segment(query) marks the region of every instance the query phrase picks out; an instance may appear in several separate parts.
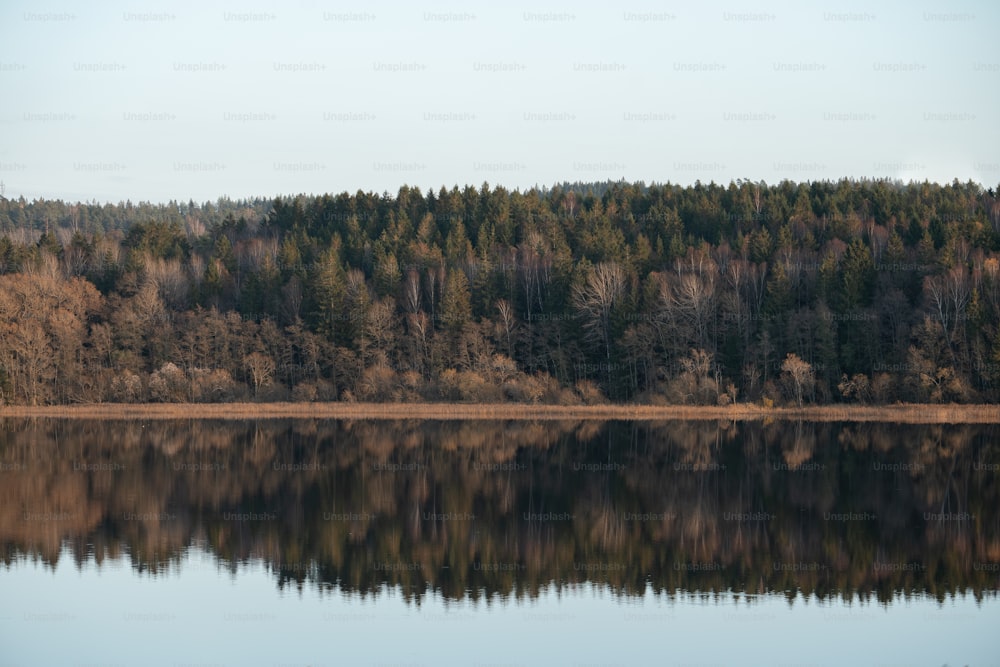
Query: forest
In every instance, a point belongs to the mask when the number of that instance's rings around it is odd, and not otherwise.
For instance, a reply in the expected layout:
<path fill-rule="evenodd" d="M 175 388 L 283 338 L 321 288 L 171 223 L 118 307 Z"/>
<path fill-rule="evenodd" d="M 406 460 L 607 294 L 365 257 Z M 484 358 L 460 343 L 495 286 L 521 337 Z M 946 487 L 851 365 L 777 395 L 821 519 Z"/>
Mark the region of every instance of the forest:
<path fill-rule="evenodd" d="M 112 402 L 331 401 L 596 404 L 606 402 L 655 404 L 996 403 L 1000 397 L 1000 202 L 997 191 L 972 182 L 945 184 L 847 179 L 804 183 L 742 181 L 721 184 L 569 183 L 523 191 L 488 185 L 430 189 L 402 186 L 396 194 L 363 192 L 194 203 L 84 203 L 0 198 L 0 403 L 33 405 Z"/>

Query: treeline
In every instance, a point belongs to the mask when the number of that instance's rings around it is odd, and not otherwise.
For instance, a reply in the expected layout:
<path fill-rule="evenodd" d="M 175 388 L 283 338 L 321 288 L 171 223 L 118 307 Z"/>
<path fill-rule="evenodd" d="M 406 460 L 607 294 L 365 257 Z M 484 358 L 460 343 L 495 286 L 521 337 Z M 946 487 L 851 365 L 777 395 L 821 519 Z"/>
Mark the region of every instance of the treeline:
<path fill-rule="evenodd" d="M 92 205 L 0 200 L 0 374 L 2 401 L 33 404 L 99 401 L 353 400 L 427 400 L 591 403 L 609 400 L 661 403 L 794 402 L 996 402 L 1000 396 L 1000 206 L 996 191 L 971 183 L 933 184 L 843 180 L 835 182 L 765 184 L 743 181 L 722 185 L 571 184 L 522 192 L 487 185 L 425 192 L 404 185 L 396 195 L 363 193 L 198 205 Z"/>
<path fill-rule="evenodd" d="M 338 594 L 377 595 L 390 587 L 410 601 L 437 594 L 448 599 L 529 598 L 589 583 L 623 596 L 789 592 L 807 597 L 893 601 L 904 595 L 995 597 L 1000 586 L 1000 486 L 995 483 L 1000 444 L 996 425 L 924 425 L 786 422 L 444 422 L 297 420 L 219 421 L 106 421 L 29 419 L 0 421 L 0 569 L 28 561 L 54 565 L 67 550 L 81 566 L 89 560 L 122 559 L 139 572 L 174 573 L 197 544 L 234 572 L 252 560 L 263 561 L 280 586 L 312 586 Z"/>
<path fill-rule="evenodd" d="M 136 222 L 158 222 L 179 226 L 192 236 L 200 236 L 207 230 L 220 224 L 229 216 L 247 219 L 261 219 L 270 210 L 273 198 L 261 198 L 234 200 L 224 197 L 214 202 L 197 203 L 192 200 L 186 203 L 171 201 L 166 204 L 126 201 L 115 204 L 94 201 L 69 203 L 58 200 L 27 200 L 22 197 L 10 200 L 0 197 L 0 233 L 17 236 L 27 230 L 38 232 L 69 233 L 80 232 L 86 235 L 104 235 L 126 231 Z"/>

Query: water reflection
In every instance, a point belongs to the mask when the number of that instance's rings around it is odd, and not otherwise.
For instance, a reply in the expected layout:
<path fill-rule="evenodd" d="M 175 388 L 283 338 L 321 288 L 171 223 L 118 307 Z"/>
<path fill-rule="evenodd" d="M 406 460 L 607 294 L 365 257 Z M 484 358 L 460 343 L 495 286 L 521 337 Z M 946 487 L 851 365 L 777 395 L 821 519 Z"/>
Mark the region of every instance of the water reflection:
<path fill-rule="evenodd" d="M 394 591 L 419 604 L 429 593 L 447 600 L 532 599 L 547 591 L 596 585 L 618 596 L 749 596 L 766 593 L 893 602 L 918 593 L 942 599 L 957 592 L 993 597 L 1000 586 L 1000 427 L 985 425 L 938 426 L 886 424 L 659 422 L 386 422 L 301 420 L 116 422 L 7 419 L 0 432 L 0 539 L 6 564 L 27 557 L 54 565 L 68 550 L 79 563 L 125 558 L 136 571 L 155 575 L 179 566 L 190 548 L 205 549 L 231 571 L 262 561 L 280 588 L 375 597 Z"/>

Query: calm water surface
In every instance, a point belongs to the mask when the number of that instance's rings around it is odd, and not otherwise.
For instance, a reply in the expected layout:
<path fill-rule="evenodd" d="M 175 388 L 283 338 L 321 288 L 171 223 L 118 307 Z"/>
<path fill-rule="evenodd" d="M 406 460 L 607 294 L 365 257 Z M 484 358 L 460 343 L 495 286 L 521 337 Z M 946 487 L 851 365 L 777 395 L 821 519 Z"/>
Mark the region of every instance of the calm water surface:
<path fill-rule="evenodd" d="M 0 433 L 0 665 L 741 665 L 1000 665 L 1000 428 L 993 426 L 927 426 L 805 423 L 353 422 L 303 420 L 126 422 L 7 420 Z"/>

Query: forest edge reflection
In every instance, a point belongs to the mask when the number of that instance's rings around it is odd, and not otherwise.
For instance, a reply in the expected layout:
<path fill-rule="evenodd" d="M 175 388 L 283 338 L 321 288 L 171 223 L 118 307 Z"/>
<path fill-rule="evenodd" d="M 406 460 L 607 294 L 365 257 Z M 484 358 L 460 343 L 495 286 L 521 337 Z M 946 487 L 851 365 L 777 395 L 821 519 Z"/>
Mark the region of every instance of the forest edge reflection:
<path fill-rule="evenodd" d="M 621 595 L 759 593 L 890 600 L 901 594 L 995 596 L 1000 580 L 1000 519 L 997 515 L 1000 428 L 994 425 L 914 426 L 895 424 L 789 422 L 399 421 L 268 420 L 260 421 L 99 421 L 29 419 L 4 421 L 0 433 L 0 539 L 7 568 L 27 557 L 54 564 L 67 544 L 78 563 L 126 557 L 138 572 L 156 573 L 180 561 L 190 545 L 201 544 L 233 571 L 258 558 L 268 564 L 281 587 L 306 585 L 366 595 L 397 587 L 411 601 L 433 592 L 448 598 L 535 597 L 543 590 L 594 583 Z"/>

